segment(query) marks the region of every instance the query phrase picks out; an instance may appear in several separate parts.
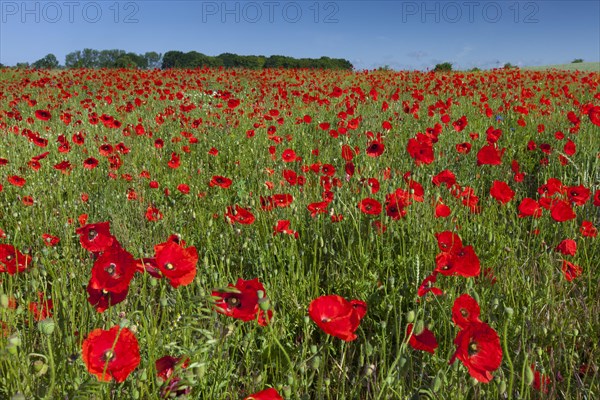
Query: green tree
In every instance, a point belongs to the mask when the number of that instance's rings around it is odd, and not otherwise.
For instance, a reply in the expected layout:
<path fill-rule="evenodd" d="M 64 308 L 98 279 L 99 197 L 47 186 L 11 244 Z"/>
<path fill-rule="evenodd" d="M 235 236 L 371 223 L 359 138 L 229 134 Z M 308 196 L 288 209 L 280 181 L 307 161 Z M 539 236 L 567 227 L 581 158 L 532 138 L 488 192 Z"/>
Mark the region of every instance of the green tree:
<path fill-rule="evenodd" d="M 448 72 L 452 71 L 452 63 L 448 62 L 446 62 L 442 63 L 436 64 L 433 71 L 438 72 Z"/>
<path fill-rule="evenodd" d="M 147 68 L 153 69 L 155 68 L 159 68 L 161 67 L 162 55 L 159 53 L 152 51 L 151 52 L 147 52 L 142 56 L 146 59 Z"/>
<path fill-rule="evenodd" d="M 31 66 L 36 69 L 55 69 L 60 67 L 59 62 L 56 57 L 55 55 L 50 53 L 44 57 L 34 62 Z"/>
<path fill-rule="evenodd" d="M 582 63 L 584 60 L 580 58 L 573 60 L 572 63 Z"/>

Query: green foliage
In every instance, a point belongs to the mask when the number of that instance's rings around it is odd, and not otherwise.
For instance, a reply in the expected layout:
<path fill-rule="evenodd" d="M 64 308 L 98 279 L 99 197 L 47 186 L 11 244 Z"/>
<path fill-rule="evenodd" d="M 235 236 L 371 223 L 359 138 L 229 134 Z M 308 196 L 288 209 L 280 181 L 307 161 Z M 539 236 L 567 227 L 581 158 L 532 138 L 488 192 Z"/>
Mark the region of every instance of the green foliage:
<path fill-rule="evenodd" d="M 579 58 L 577 59 L 575 59 L 571 62 L 574 63 L 583 63 L 584 61 L 583 59 Z"/>
<path fill-rule="evenodd" d="M 55 69 L 60 67 L 59 63 L 55 55 L 50 53 L 41 59 L 38 60 L 31 65 L 32 68 L 39 69 Z"/>
<path fill-rule="evenodd" d="M 452 71 L 452 63 L 448 62 L 446 62 L 442 63 L 436 64 L 433 71 L 438 72 L 448 72 Z"/>

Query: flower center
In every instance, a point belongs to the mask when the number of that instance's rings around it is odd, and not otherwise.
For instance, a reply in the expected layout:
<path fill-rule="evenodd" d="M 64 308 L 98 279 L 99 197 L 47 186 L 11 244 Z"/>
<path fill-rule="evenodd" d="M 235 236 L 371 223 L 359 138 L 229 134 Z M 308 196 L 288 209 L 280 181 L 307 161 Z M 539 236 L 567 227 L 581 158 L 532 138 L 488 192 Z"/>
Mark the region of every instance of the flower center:
<path fill-rule="evenodd" d="M 110 263 L 109 266 L 104 270 L 110 275 L 114 275 L 114 274 L 116 270 L 116 265 L 114 263 Z"/>
<path fill-rule="evenodd" d="M 462 316 L 466 318 L 466 316 L 467 318 L 469 314 L 467 310 L 463 308 L 459 310 L 461 311 L 460 312 Z"/>
<path fill-rule="evenodd" d="M 327 317 L 322 317 L 321 320 L 323 323 L 327 323 L 331 321 L 331 319 Z"/>
<path fill-rule="evenodd" d="M 472 342 L 469 344 L 468 351 L 469 356 L 472 356 L 477 354 L 478 352 L 478 346 L 476 342 Z"/>
<path fill-rule="evenodd" d="M 235 297 L 229 297 L 225 300 L 226 304 L 227 302 L 228 308 L 238 308 L 241 306 L 241 302 L 239 298 Z"/>
<path fill-rule="evenodd" d="M 6 260 L 8 261 L 12 261 L 14 257 L 12 256 L 14 255 L 8 255 L 7 257 L 6 255 Z"/>
<path fill-rule="evenodd" d="M 108 350 L 103 354 L 102 358 L 104 362 L 110 362 L 113 358 L 114 360 L 115 355 L 113 351 L 112 350 Z"/>
<path fill-rule="evenodd" d="M 90 240 L 90 241 L 96 238 L 98 235 L 97 231 L 93 229 L 91 229 L 88 233 L 88 240 Z"/>
<path fill-rule="evenodd" d="M 175 268 L 173 264 L 169 262 L 168 262 L 164 264 L 164 268 L 169 271 L 174 269 Z"/>

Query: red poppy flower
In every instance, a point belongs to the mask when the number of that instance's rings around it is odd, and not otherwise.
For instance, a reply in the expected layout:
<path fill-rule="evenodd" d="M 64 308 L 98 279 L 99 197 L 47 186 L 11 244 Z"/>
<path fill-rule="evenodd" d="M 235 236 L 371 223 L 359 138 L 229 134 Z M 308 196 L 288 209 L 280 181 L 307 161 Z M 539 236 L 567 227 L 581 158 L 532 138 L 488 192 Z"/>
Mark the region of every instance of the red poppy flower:
<path fill-rule="evenodd" d="M 274 235 L 278 234 L 276 233 L 281 233 L 288 234 L 293 236 L 297 239 L 299 236 L 298 232 L 295 231 L 290 229 L 291 224 L 289 220 L 279 220 L 278 219 L 277 224 L 274 228 Z"/>
<path fill-rule="evenodd" d="M 280 208 L 284 208 L 290 206 L 293 201 L 293 196 L 290 194 L 275 194 L 272 196 L 273 204 L 273 205 Z"/>
<path fill-rule="evenodd" d="M 546 394 L 548 393 L 548 387 L 552 381 L 548 375 L 542 374 L 535 368 L 535 364 L 531 364 L 531 369 L 534 374 L 534 379 L 532 383 L 533 388 L 536 390 Z"/>
<path fill-rule="evenodd" d="M 480 308 L 476 300 L 467 294 L 463 294 L 455 299 L 452 309 L 452 321 L 461 329 L 465 329 L 470 323 L 481 322 L 479 318 L 480 314 Z"/>
<path fill-rule="evenodd" d="M 173 169 L 177 169 L 180 165 L 180 157 L 177 153 L 173 152 L 171 156 L 171 158 L 169 162 L 168 161 L 168 166 Z"/>
<path fill-rule="evenodd" d="M 479 151 L 477 155 L 477 165 L 502 165 L 502 157 L 506 149 L 504 148 L 500 150 L 493 144 L 489 144 L 482 147 Z"/>
<path fill-rule="evenodd" d="M 35 113 L 35 117 L 40 120 L 43 121 L 47 121 L 51 119 L 51 115 L 49 111 L 47 110 L 36 110 Z"/>
<path fill-rule="evenodd" d="M 0 273 L 8 273 L 9 275 L 13 275 L 16 273 L 25 271 L 31 264 L 31 256 L 23 254 L 17 249 L 13 246 L 9 244 L 0 244 Z"/>
<path fill-rule="evenodd" d="M 22 187 L 25 185 L 26 181 L 25 179 L 21 177 L 16 175 L 13 175 L 8 177 L 8 182 L 13 185 L 17 187 Z"/>
<path fill-rule="evenodd" d="M 311 319 L 326 333 L 346 341 L 353 341 L 358 337 L 354 332 L 358 329 L 360 322 L 367 312 L 367 305 L 364 301 L 356 300 L 349 301 L 338 295 L 326 295 L 313 300 L 308 307 L 308 312 Z"/>
<path fill-rule="evenodd" d="M 440 186 L 442 183 L 446 185 L 447 188 L 450 188 L 456 184 L 456 179 L 455 175 L 452 171 L 448 170 L 443 170 L 432 178 L 432 183 L 436 186 Z"/>
<path fill-rule="evenodd" d="M 216 290 L 211 293 L 215 300 L 215 308 L 217 312 L 246 322 L 248 321 L 257 320 L 260 326 L 266 326 L 272 318 L 272 310 L 268 310 L 266 314 L 259 304 L 259 291 L 263 293 L 263 298 L 267 298 L 264 286 L 257 278 L 250 280 L 244 280 L 240 278 L 235 285 L 229 284 L 227 289 L 220 291 Z"/>
<path fill-rule="evenodd" d="M 434 271 L 433 273 L 425 278 L 421 284 L 418 289 L 418 296 L 421 297 L 425 295 L 426 293 L 431 292 L 434 296 L 439 296 L 443 294 L 442 290 L 433 286 L 437 279 L 437 272 Z"/>
<path fill-rule="evenodd" d="M 455 148 L 458 153 L 465 154 L 465 155 L 470 153 L 472 147 L 471 143 L 465 142 L 457 144 L 456 144 Z"/>
<path fill-rule="evenodd" d="M 382 206 L 380 202 L 374 199 L 370 198 L 364 198 L 366 199 L 362 199 L 358 204 L 358 207 L 361 212 L 368 215 L 378 215 L 380 214 L 382 210 Z"/>
<path fill-rule="evenodd" d="M 459 331 L 454 341 L 457 348 L 449 363 L 451 364 L 458 358 L 467 368 L 471 376 L 480 382 L 487 383 L 493 378 L 491 372 L 499 368 L 502 360 L 502 349 L 500 344 L 500 340 L 496 331 L 487 324 L 483 322 L 474 322 L 469 324 L 463 329 Z"/>
<path fill-rule="evenodd" d="M 107 250 L 116 240 L 110 232 L 110 222 L 107 221 L 83 226 L 74 231 L 80 236 L 80 242 L 82 247 L 90 252 L 97 253 Z"/>
<path fill-rule="evenodd" d="M 89 304 L 93 306 L 97 312 L 102 313 L 107 309 L 125 300 L 130 286 L 125 287 L 121 292 L 112 292 L 101 287 L 92 277 L 89 282 L 86 289 L 88 296 L 87 301 L 88 299 Z"/>
<path fill-rule="evenodd" d="M 283 397 L 279 395 L 279 393 L 273 388 L 268 388 L 256 393 L 252 394 L 245 398 L 243 399 L 246 400 L 283 400 Z"/>
<path fill-rule="evenodd" d="M 38 292 L 38 296 L 39 302 L 30 302 L 28 307 L 30 312 L 32 313 L 35 321 L 40 321 L 52 317 L 53 302 L 51 299 L 47 299 L 45 293 L 41 292 Z"/>
<path fill-rule="evenodd" d="M 179 357 L 165 356 L 155 361 L 155 366 L 158 377 L 164 381 L 167 381 L 173 374 L 178 366 L 183 369 L 187 368 L 189 361 L 189 357 Z"/>
<path fill-rule="evenodd" d="M 91 170 L 97 167 L 99 162 L 98 161 L 98 160 L 92 157 L 91 157 L 84 160 L 83 165 L 84 168 L 90 170 Z"/>
<path fill-rule="evenodd" d="M 287 150 L 284 150 L 281 156 L 282 160 L 287 163 L 296 161 L 297 157 L 297 156 L 294 150 L 290 149 L 285 149 Z"/>
<path fill-rule="evenodd" d="M 519 218 L 523 218 L 529 216 L 536 218 L 541 218 L 543 210 L 540 206 L 538 202 L 533 199 L 529 198 L 524 198 L 521 202 L 518 207 L 519 214 L 518 215 Z"/>
<path fill-rule="evenodd" d="M 478 258 L 473 249 L 473 246 L 465 246 L 451 253 L 439 253 L 435 259 L 436 265 L 435 271 L 447 276 L 454 275 L 458 275 L 467 278 L 477 276 L 481 271 L 481 265 Z"/>
<path fill-rule="evenodd" d="M 95 329 L 87 336 L 82 345 L 82 358 L 89 372 L 97 376 L 98 380 L 108 382 L 114 378 L 117 382 L 123 382 L 127 377 L 140 364 L 140 357 L 138 341 L 133 333 L 127 328 L 122 328 L 115 326 L 109 330 Z"/>
<path fill-rule="evenodd" d="M 562 271 L 567 281 L 571 281 L 576 278 L 580 276 L 582 273 L 582 269 L 581 267 L 570 262 L 565 260 L 563 260 L 562 265 Z"/>
<path fill-rule="evenodd" d="M 560 252 L 564 255 L 568 255 L 572 256 L 576 254 L 577 246 L 576 242 L 574 240 L 570 239 L 565 239 L 559 243 L 555 249 L 555 251 L 559 251 Z"/>
<path fill-rule="evenodd" d="M 168 279 L 170 284 L 175 288 L 181 285 L 186 286 L 192 282 L 196 274 L 198 255 L 196 248 L 192 246 L 185 248 L 180 242 L 179 244 L 171 240 L 164 243 L 159 244 L 155 246 L 155 262 L 162 274 Z"/>
<path fill-rule="evenodd" d="M 451 209 L 445 204 L 443 202 L 441 198 L 437 201 L 435 208 L 434 214 L 435 218 L 444 218 L 448 217 L 451 213 Z"/>
<path fill-rule="evenodd" d="M 60 242 L 60 238 L 57 237 L 49 234 L 44 233 L 42 236 L 43 241 L 46 246 L 51 247 L 55 246 Z"/>
<path fill-rule="evenodd" d="M 366 150 L 366 154 L 370 157 L 376 158 L 382 155 L 385 149 L 385 145 L 382 142 L 378 141 L 372 141 L 368 146 Z"/>
<path fill-rule="evenodd" d="M 598 233 L 598 229 L 595 227 L 591 221 L 584 220 L 582 223 L 580 230 L 581 234 L 585 237 L 597 237 Z"/>
<path fill-rule="evenodd" d="M 568 197 L 571 202 L 578 206 L 582 206 L 588 201 L 591 196 L 591 190 L 582 185 L 577 186 L 567 187 L 565 189 Z"/>
<path fill-rule="evenodd" d="M 490 190 L 490 195 L 495 199 L 501 204 L 505 204 L 511 201 L 515 197 L 515 193 L 506 182 L 500 181 L 495 180 Z"/>
<path fill-rule="evenodd" d="M 588 111 L 587 113 L 591 123 L 595 125 L 600 126 L 600 106 L 591 106 Z"/>
<path fill-rule="evenodd" d="M 318 202 L 307 204 L 307 208 L 313 218 L 318 214 L 323 214 L 327 212 L 327 208 L 329 204 L 329 202 L 325 201 L 320 201 L 322 202 Z"/>
<path fill-rule="evenodd" d="M 577 218 L 570 204 L 564 200 L 560 200 L 553 203 L 551 207 L 551 216 L 555 221 L 559 222 L 563 222 Z"/>
<path fill-rule="evenodd" d="M 148 221 L 153 222 L 157 221 L 162 220 L 163 216 L 159 209 L 151 205 L 149 205 L 146 211 L 145 216 Z"/>
<path fill-rule="evenodd" d="M 120 292 L 128 286 L 136 271 L 136 263 L 132 255 L 121 247 L 117 242 L 113 242 L 112 246 L 104 251 L 95 261 L 91 271 L 92 279 L 99 288 L 114 292 Z"/>
<path fill-rule="evenodd" d="M 450 231 L 445 231 L 440 233 L 436 233 L 435 236 L 437 240 L 439 249 L 443 252 L 448 253 L 453 253 L 461 249 L 463 245 L 461 239 L 457 234 Z"/>
<path fill-rule="evenodd" d="M 468 125 L 468 122 L 466 116 L 462 116 L 461 118 L 453 122 L 452 124 L 455 131 L 460 132 Z"/>
<path fill-rule="evenodd" d="M 413 333 L 413 324 L 409 323 L 406 330 L 406 335 L 409 336 L 409 345 L 414 349 L 428 352 L 434 354 L 435 350 L 438 346 L 435 336 L 429 329 L 425 328 L 423 330 L 421 333 Z"/>
<path fill-rule="evenodd" d="M 232 180 L 226 177 L 216 175 L 211 178 L 209 185 L 211 187 L 218 186 L 225 189 L 230 187 L 232 183 Z"/>
<path fill-rule="evenodd" d="M 417 134 L 417 138 L 413 138 L 409 139 L 407 146 L 407 151 L 411 157 L 415 160 L 415 164 L 418 166 L 422 164 L 431 164 L 434 160 L 433 143 L 428 139 L 418 139 L 421 137 Z"/>
<path fill-rule="evenodd" d="M 248 210 L 236 204 L 235 209 L 228 205 L 225 215 L 225 217 L 228 222 L 232 224 L 237 222 L 244 225 L 248 225 L 253 224 L 255 220 L 255 216 Z"/>

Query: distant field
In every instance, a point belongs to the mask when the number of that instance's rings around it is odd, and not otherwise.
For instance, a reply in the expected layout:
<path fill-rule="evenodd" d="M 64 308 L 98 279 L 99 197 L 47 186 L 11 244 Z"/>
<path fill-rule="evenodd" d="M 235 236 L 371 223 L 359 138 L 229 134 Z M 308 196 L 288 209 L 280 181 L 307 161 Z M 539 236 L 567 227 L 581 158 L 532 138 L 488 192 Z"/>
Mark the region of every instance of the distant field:
<path fill-rule="evenodd" d="M 556 69 L 573 71 L 575 70 L 600 72 L 600 63 L 596 62 L 585 62 L 581 63 L 558 64 L 541 66 L 529 67 L 525 67 L 522 69 L 533 70 L 539 70 Z"/>

